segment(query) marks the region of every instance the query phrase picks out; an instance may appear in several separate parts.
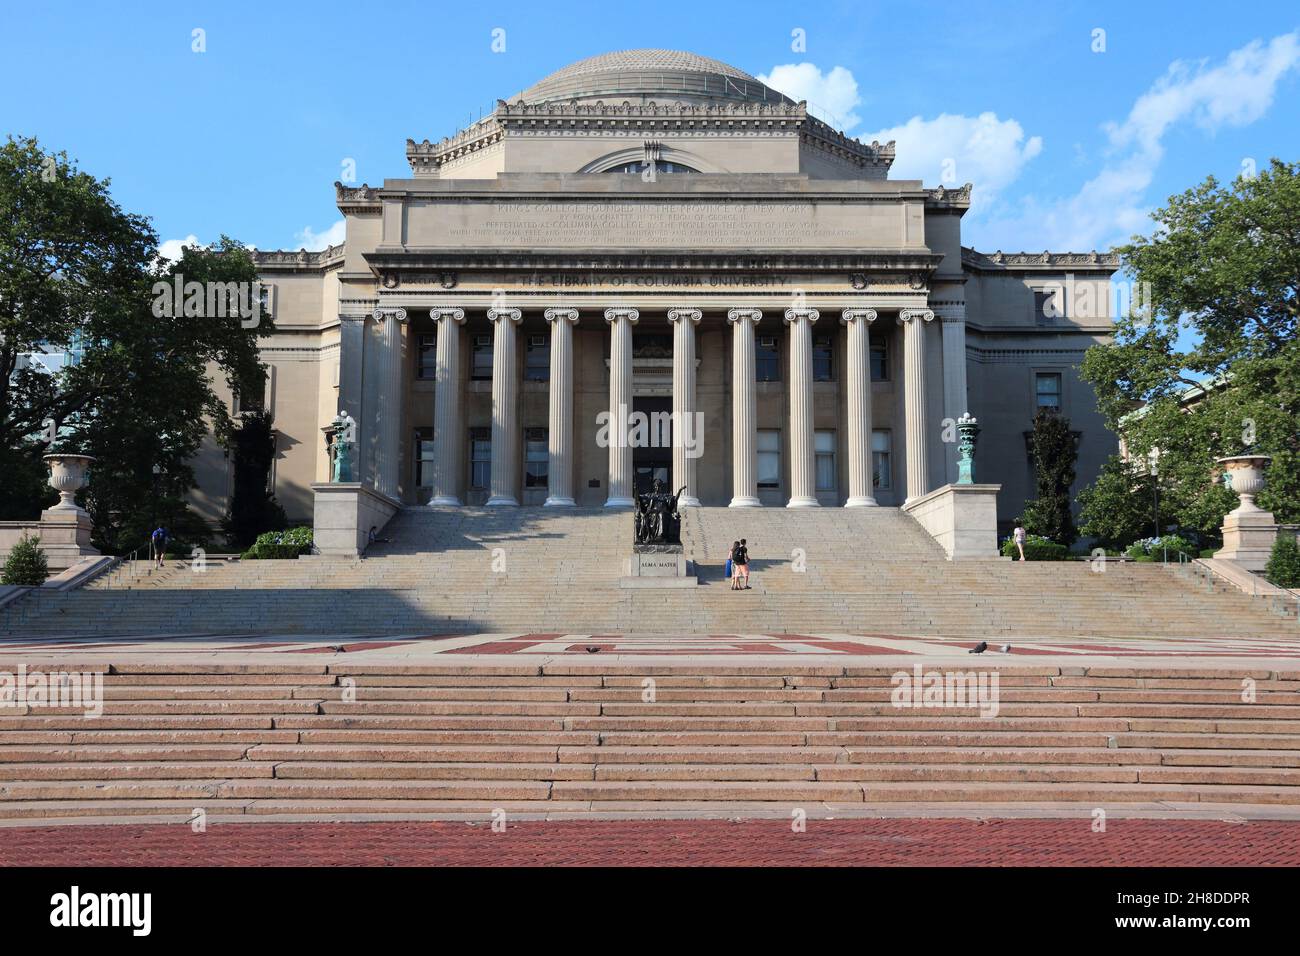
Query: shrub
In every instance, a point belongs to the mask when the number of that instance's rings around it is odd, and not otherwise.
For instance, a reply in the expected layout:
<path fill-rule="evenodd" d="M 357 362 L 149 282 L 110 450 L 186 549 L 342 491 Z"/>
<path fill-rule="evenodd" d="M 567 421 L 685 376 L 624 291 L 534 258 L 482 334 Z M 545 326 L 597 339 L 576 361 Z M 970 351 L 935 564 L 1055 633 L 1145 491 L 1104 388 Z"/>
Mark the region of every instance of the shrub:
<path fill-rule="evenodd" d="M 1279 587 L 1291 589 L 1300 588 L 1300 545 L 1294 535 L 1284 531 L 1275 540 L 1270 558 L 1266 565 L 1265 576 L 1269 582 Z"/>
<path fill-rule="evenodd" d="M 1135 561 L 1164 561 L 1167 553 L 1169 561 L 1177 561 L 1179 551 L 1193 557 L 1201 552 L 1187 539 L 1177 535 L 1165 535 L 1158 538 L 1147 538 L 1136 541 L 1127 548 L 1126 554 Z"/>
<path fill-rule="evenodd" d="M 39 546 L 39 538 L 24 536 L 11 550 L 5 562 L 2 574 L 0 574 L 0 584 L 18 586 L 40 587 L 49 576 L 47 556 Z"/>
<path fill-rule="evenodd" d="M 257 538 L 252 547 L 243 553 L 242 557 L 246 559 L 292 559 L 311 552 L 313 541 L 312 527 L 301 526 L 281 531 L 272 531 L 264 533 Z"/>
<path fill-rule="evenodd" d="M 1065 545 L 1059 544 L 1041 536 L 1035 535 L 1028 535 L 1025 542 L 1024 549 L 1027 561 L 1065 561 L 1068 556 L 1068 549 Z M 1018 559 L 1019 554 L 1013 539 L 1009 538 L 1004 542 L 1001 551 L 1002 555 Z"/>
<path fill-rule="evenodd" d="M 1217 551 L 1217 548 L 1204 548 L 1199 553 L 1199 557 L 1203 559 L 1212 559 Z"/>

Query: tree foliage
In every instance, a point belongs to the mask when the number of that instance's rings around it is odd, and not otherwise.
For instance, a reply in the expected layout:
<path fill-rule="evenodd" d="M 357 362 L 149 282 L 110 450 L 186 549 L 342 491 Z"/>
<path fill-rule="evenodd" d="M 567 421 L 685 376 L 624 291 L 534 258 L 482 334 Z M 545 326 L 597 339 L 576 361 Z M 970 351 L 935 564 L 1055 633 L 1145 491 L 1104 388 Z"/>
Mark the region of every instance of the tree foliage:
<path fill-rule="evenodd" d="M 1211 540 L 1237 499 L 1216 478 L 1215 459 L 1255 451 L 1273 456 L 1259 502 L 1285 522 L 1300 521 L 1300 299 L 1300 166 L 1275 160 L 1254 179 L 1239 178 L 1223 187 L 1213 177 L 1169 201 L 1152 215 L 1156 229 L 1119 249 L 1124 265 L 1140 285 L 1150 285 L 1149 310 L 1118 318 L 1113 342 L 1090 348 L 1081 367 L 1111 428 L 1123 433 L 1131 456 L 1141 461 L 1156 447 L 1163 509 L 1169 525 Z M 1084 531 L 1122 543 L 1118 529 L 1124 526 L 1125 466 L 1113 462 L 1081 500 Z M 1204 389 L 1190 402 L 1183 401 L 1187 389 Z M 1132 486 L 1134 494 L 1143 495 L 1140 482 Z"/>
<path fill-rule="evenodd" d="M 257 412 L 244 415 L 238 428 L 234 430 L 229 445 L 233 460 L 234 480 L 229 511 L 222 524 L 231 545 L 241 551 L 249 547 L 264 533 L 283 529 L 287 523 L 285 513 L 268 489 L 268 478 L 275 453 L 275 437 L 269 413 Z"/>
<path fill-rule="evenodd" d="M 156 235 L 145 218 L 126 213 L 111 199 L 108 182 L 81 171 L 63 153 L 47 154 L 34 139 L 12 138 L 0 148 L 0 420 L 0 466 L 11 479 L 0 483 L 0 519 L 30 519 L 52 500 L 41 455 L 49 449 L 47 420 L 56 424 L 56 450 L 83 452 L 96 458 L 83 499 L 95 522 L 94 543 L 108 553 L 126 550 L 142 542 L 153 522 L 168 521 L 181 543 L 201 540 L 207 528 L 184 502 L 195 482 L 191 461 L 210 429 L 224 442 L 231 433 L 229 415 L 213 384 L 223 378 L 233 386 L 265 373 L 258 360 L 257 335 L 268 327 L 244 327 L 237 314 L 227 317 L 155 314 L 153 284 L 180 274 L 186 282 L 256 282 L 256 268 L 247 249 L 225 236 L 212 248 L 187 247 L 177 262 L 158 260 Z M 76 352 L 78 361 L 54 372 L 34 367 L 18 370 L 19 355 L 39 350 Z"/>
<path fill-rule="evenodd" d="M 1071 509 L 1071 488 L 1076 478 L 1077 444 L 1068 420 L 1052 409 L 1040 408 L 1034 417 L 1031 444 L 1035 475 L 1036 499 L 1025 504 L 1024 525 L 1028 532 L 1040 535 L 1068 548 L 1078 537 Z"/>

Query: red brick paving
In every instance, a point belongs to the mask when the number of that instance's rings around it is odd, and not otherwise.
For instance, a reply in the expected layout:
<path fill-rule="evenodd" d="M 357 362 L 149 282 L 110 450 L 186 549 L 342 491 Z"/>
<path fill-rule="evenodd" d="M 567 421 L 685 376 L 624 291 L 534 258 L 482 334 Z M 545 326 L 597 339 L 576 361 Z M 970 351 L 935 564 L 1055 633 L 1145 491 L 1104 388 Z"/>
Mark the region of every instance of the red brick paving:
<path fill-rule="evenodd" d="M 1294 866 L 1300 863 L 1300 822 L 1257 821 L 1244 823 L 1174 820 L 1110 820 L 1105 833 L 1092 833 L 1091 818 L 989 820 L 877 819 L 808 821 L 806 833 L 794 833 L 785 820 L 711 821 L 579 821 L 511 823 L 503 833 L 493 833 L 490 823 L 438 822 L 211 824 L 205 833 L 193 833 L 187 824 L 29 827 L 0 830 L 0 865 L 9 866 L 411 866 L 834 865 L 901 866 Z"/>

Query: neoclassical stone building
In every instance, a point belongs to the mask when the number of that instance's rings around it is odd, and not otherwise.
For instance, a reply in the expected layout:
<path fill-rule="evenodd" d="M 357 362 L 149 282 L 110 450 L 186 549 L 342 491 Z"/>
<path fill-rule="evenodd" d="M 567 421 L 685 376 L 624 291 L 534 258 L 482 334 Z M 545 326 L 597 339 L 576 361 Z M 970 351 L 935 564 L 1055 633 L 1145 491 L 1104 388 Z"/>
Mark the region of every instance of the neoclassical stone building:
<path fill-rule="evenodd" d="M 961 225 L 972 187 L 950 188 L 888 178 L 895 145 L 859 142 L 832 129 L 789 98 L 724 63 L 687 53 L 643 49 L 599 56 L 570 65 L 505 101 L 483 120 L 438 142 L 407 140 L 408 175 L 376 186 L 335 184 L 347 241 L 322 252 L 260 252 L 274 326 L 262 347 L 270 371 L 265 395 L 240 399 L 272 408 L 280 441 L 273 489 L 294 519 L 310 520 L 313 484 L 329 477 L 324 427 L 342 410 L 357 420 L 359 477 L 402 505 L 627 505 L 636 485 L 658 476 L 701 505 L 820 507 L 897 505 L 957 478 L 953 420 L 967 411 L 981 420 L 976 480 L 1001 484 L 998 519 L 1009 523 L 1033 492 L 1025 436 L 1037 406 L 1057 405 L 1079 433 L 1079 482 L 1089 481 L 1114 444 L 1076 370 L 1085 349 L 1112 329 L 1105 286 L 1118 263 L 1099 253 L 984 254 L 962 246 Z M 201 504 L 214 516 L 224 509 L 229 465 L 214 447 L 200 461 Z M 620 412 L 631 421 L 628 443 L 616 440 Z M 1077 309 L 1077 288 L 1091 285 L 1090 308 Z"/>

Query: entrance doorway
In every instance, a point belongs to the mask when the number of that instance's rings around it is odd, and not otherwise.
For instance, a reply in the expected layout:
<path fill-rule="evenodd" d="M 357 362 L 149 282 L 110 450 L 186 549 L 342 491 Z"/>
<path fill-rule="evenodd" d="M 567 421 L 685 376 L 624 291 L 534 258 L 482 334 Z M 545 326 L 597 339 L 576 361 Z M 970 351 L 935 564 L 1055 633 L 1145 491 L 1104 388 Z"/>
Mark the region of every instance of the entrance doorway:
<path fill-rule="evenodd" d="M 649 425 L 645 432 L 648 442 L 633 447 L 634 491 L 638 494 L 649 491 L 654 478 L 660 478 L 666 487 L 671 484 L 672 446 L 672 430 L 671 419 L 672 397 L 634 397 L 633 414 L 645 415 Z"/>

